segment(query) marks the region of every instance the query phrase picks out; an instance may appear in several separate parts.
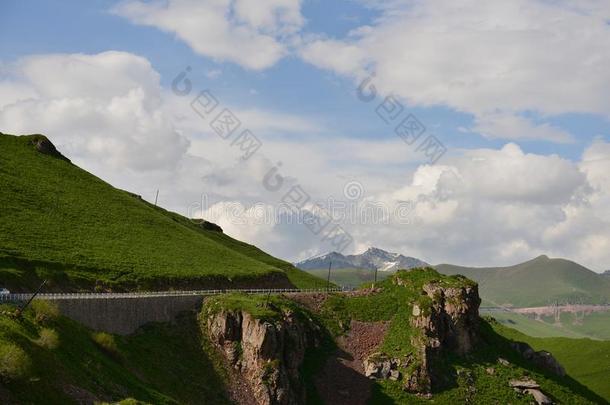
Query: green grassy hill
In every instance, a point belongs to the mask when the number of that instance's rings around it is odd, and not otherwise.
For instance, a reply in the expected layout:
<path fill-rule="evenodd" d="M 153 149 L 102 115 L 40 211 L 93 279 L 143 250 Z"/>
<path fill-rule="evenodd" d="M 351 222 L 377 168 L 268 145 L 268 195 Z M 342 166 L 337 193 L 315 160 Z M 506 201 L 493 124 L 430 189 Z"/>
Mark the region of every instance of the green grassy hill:
<path fill-rule="evenodd" d="M 520 314 L 507 312 L 494 312 L 486 314 L 496 319 L 497 321 L 506 326 L 533 337 L 558 337 L 581 338 L 585 338 L 586 336 L 573 331 L 569 329 L 565 329 L 552 324 L 537 320 L 531 318 Z"/>
<path fill-rule="evenodd" d="M 42 154 L 35 145 L 47 139 L 40 135 L 18 137 L 0 134 L 0 253 L 0 284 L 13 290 L 31 290 L 43 279 L 48 279 L 50 290 L 111 290 L 190 288 L 225 286 L 289 286 L 310 287 L 326 283 L 297 269 L 288 263 L 270 256 L 255 247 L 235 240 L 219 232 L 206 229 L 184 217 L 155 206 L 128 192 L 117 189 L 71 163 L 53 151 Z"/>
<path fill-rule="evenodd" d="M 542 338 L 531 337 L 522 333 L 493 322 L 495 332 L 509 339 L 526 342 L 536 350 L 546 350 L 552 353 L 557 360 L 563 365 L 569 375 L 579 382 L 609 401 L 610 401 L 610 349 L 610 341 L 600 341 L 588 339 L 574 339 L 562 337 Z"/>
<path fill-rule="evenodd" d="M 499 305 L 510 305 L 520 307 L 542 306 L 552 304 L 556 301 L 578 303 L 601 304 L 610 302 L 610 278 L 597 274 L 578 264 L 568 260 L 560 259 L 552 259 L 542 256 L 516 266 L 492 268 L 471 268 L 444 264 L 435 266 L 440 273 L 447 274 L 461 274 L 478 282 L 484 304 Z"/>
<path fill-rule="evenodd" d="M 599 340 L 610 340 L 610 311 L 598 312 L 587 315 L 579 315 L 578 323 L 574 323 L 574 314 L 562 313 L 560 319 L 560 324 L 555 324 L 554 318 L 548 317 L 543 317 L 538 321 L 532 316 L 527 316 L 516 313 L 506 312 L 494 312 L 489 314 L 503 324 L 532 337 L 558 337 L 581 338 L 589 338 Z"/>
<path fill-rule="evenodd" d="M 53 317 L 43 322 L 38 321 L 40 311 L 27 310 L 23 319 L 15 320 L 0 314 L 0 404 L 68 404 L 114 402 L 132 397 L 150 404 L 230 404 L 224 389 L 225 379 L 220 362 L 208 345 L 207 340 L 197 327 L 196 313 L 186 313 L 172 324 L 149 324 L 133 335 L 124 337 L 94 332 L 64 317 Z M 10 306 L 2 305 L 0 310 L 10 310 Z M 51 333 L 55 335 L 54 341 L 48 337 Z"/>

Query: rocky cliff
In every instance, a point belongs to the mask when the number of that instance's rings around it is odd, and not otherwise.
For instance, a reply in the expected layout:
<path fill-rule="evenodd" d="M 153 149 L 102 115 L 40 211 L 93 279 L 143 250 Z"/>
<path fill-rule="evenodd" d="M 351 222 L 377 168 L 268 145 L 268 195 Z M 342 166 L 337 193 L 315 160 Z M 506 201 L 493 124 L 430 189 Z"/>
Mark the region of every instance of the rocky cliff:
<path fill-rule="evenodd" d="M 409 366 L 404 379 L 404 386 L 407 391 L 426 394 L 431 392 L 434 381 L 436 377 L 432 364 L 433 357 L 439 355 L 442 351 L 446 351 L 464 355 L 470 352 L 478 340 L 478 326 L 479 320 L 478 309 L 481 302 L 476 284 L 468 282 L 460 283 L 456 285 L 448 285 L 435 281 L 423 285 L 420 295 L 411 306 L 410 324 L 414 331 L 410 342 L 414 351 L 413 355 L 401 360 L 397 358 L 396 363 Z M 392 279 L 396 285 L 404 285 L 405 281 L 399 276 Z M 407 311 L 409 306 L 404 306 Z"/>
<path fill-rule="evenodd" d="M 240 385 L 240 396 L 232 399 L 241 404 L 307 404 L 305 381 L 325 403 L 359 405 L 369 403 L 384 403 L 388 396 L 403 404 L 405 398 L 430 397 L 434 394 L 441 402 L 458 398 L 463 402 L 495 403 L 491 399 L 506 398 L 517 401 L 515 394 L 543 403 L 557 391 L 549 390 L 544 376 L 523 370 L 520 365 L 510 363 L 503 358 L 517 358 L 517 351 L 526 359 L 561 376 L 565 373 L 548 352 L 535 352 L 527 345 L 520 345 L 491 334 L 489 325 L 479 318 L 480 299 L 477 284 L 462 276 L 442 276 L 431 268 L 400 272 L 375 286 L 348 293 L 325 295 L 321 298 L 304 295 L 290 299 L 277 297 L 230 295 L 209 298 L 203 308 L 201 322 L 210 340 L 222 355 L 231 372 L 229 386 Z M 316 370 L 308 366 L 304 375 L 299 374 L 309 349 L 321 348 L 316 354 L 327 356 Z M 334 339 L 334 345 L 326 345 L 328 337 Z M 497 348 L 497 358 L 488 354 Z M 498 366 L 487 366 L 497 360 Z M 447 398 L 447 391 L 455 392 Z"/>
<path fill-rule="evenodd" d="M 320 343 L 320 329 L 308 315 L 293 307 L 283 307 L 274 303 L 257 302 L 262 308 L 241 308 L 217 301 L 204 306 L 204 326 L 213 344 L 217 346 L 230 366 L 234 368 L 251 390 L 254 400 L 249 402 L 263 405 L 298 404 L 306 403 L 305 390 L 299 375 L 299 369 L 304 359 L 307 349 L 318 347 Z"/>

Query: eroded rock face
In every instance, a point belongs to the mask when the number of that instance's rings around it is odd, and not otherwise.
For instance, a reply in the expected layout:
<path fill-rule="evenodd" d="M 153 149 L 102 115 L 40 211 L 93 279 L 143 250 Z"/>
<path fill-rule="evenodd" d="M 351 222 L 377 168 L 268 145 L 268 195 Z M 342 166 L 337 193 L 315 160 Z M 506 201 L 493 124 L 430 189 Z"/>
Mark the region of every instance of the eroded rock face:
<path fill-rule="evenodd" d="M 290 311 L 282 310 L 282 318 L 276 321 L 267 321 L 256 318 L 244 311 L 229 311 L 223 310 L 207 317 L 207 329 L 212 342 L 219 347 L 229 363 L 238 370 L 252 390 L 255 404 L 265 405 L 306 404 L 305 390 L 299 377 L 299 368 L 303 361 L 307 347 L 319 347 L 320 341 L 319 329 L 312 320 L 303 319 Z"/>
<path fill-rule="evenodd" d="M 434 348 L 440 347 L 462 355 L 466 354 L 472 350 L 478 338 L 478 326 L 479 318 L 478 309 L 481 302 L 476 285 L 465 287 L 444 287 L 431 283 L 424 286 L 423 290 L 432 301 L 429 311 L 413 317 L 413 325 L 423 330 L 429 339 L 429 345 Z"/>
<path fill-rule="evenodd" d="M 424 285 L 422 294 L 425 295 L 423 304 L 417 303 L 412 306 L 411 321 L 412 326 L 420 330 L 420 334 L 413 337 L 411 343 L 419 353 L 419 364 L 410 375 L 405 377 L 405 389 L 412 392 L 429 393 L 434 381 L 434 373 L 430 366 L 431 357 L 443 350 L 465 355 L 471 351 L 478 340 L 478 324 L 479 320 L 478 309 L 481 301 L 475 284 L 458 287 L 448 287 L 433 283 Z"/>

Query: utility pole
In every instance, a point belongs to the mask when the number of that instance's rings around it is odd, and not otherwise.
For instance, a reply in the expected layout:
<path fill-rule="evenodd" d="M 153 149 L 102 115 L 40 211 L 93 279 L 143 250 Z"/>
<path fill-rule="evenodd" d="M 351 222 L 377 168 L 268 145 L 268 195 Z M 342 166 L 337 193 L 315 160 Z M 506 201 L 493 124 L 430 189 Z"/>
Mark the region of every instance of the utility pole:
<path fill-rule="evenodd" d="M 374 278 L 373 288 L 375 288 L 375 287 L 377 280 L 378 268 L 376 265 L 375 269 Z"/>
<path fill-rule="evenodd" d="M 18 309 L 17 308 L 16 314 L 17 318 L 21 317 L 21 316 L 23 312 L 29 305 L 32 301 L 40 292 L 44 286 L 47 282 L 45 279 L 36 291 L 30 298 L 27 302 Z"/>
<path fill-rule="evenodd" d="M 332 260 L 330 260 L 328 271 L 327 282 L 327 291 L 331 290 L 330 289 L 330 278 L 331 272 Z"/>
<path fill-rule="evenodd" d="M 157 206 L 157 204 L 159 193 L 159 188 L 156 193 L 155 201 L 154 205 Z"/>
<path fill-rule="evenodd" d="M 268 308 L 269 306 L 269 304 L 271 292 L 270 290 L 267 295 L 265 303 L 265 307 Z"/>

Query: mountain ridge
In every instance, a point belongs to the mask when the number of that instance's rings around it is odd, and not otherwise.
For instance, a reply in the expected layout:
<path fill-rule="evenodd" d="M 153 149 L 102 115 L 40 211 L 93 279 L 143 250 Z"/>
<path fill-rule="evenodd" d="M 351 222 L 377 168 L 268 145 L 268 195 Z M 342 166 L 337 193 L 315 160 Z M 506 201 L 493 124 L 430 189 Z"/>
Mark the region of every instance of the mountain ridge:
<path fill-rule="evenodd" d="M 317 256 L 295 263 L 295 266 L 303 270 L 314 270 L 328 268 L 332 260 L 332 268 L 339 269 L 377 270 L 381 272 L 392 272 L 401 269 L 409 269 L 419 267 L 428 267 L 429 264 L 417 258 L 406 256 L 402 254 L 389 252 L 379 248 L 373 247 L 369 247 L 366 251 L 360 254 L 346 255 L 336 252 L 331 252 Z"/>
<path fill-rule="evenodd" d="M 490 267 L 473 267 L 442 264 L 434 266 L 440 273 L 451 275 L 461 274 L 478 282 L 481 286 L 483 300 L 496 305 L 520 306 L 524 307 L 552 305 L 557 302 L 564 303 L 604 304 L 610 302 L 610 279 L 583 266 L 571 260 L 559 258 L 551 258 L 546 255 L 542 255 L 533 259 L 512 266 Z"/>

